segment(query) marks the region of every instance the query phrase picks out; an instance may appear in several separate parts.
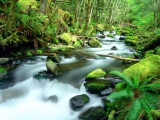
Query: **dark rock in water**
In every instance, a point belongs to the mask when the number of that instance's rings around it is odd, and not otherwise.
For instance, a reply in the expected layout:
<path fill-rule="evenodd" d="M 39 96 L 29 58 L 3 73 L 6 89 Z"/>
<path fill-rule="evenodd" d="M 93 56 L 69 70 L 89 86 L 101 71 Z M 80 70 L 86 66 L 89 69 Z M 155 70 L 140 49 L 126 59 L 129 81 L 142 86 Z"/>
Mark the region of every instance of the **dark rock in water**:
<path fill-rule="evenodd" d="M 100 95 L 102 96 L 106 96 L 113 92 L 113 88 L 110 87 L 106 89 L 102 91 L 101 91 Z"/>
<path fill-rule="evenodd" d="M 59 102 L 58 101 L 58 97 L 55 95 L 53 95 L 49 97 L 48 96 L 47 101 L 51 101 L 55 103 Z"/>
<path fill-rule="evenodd" d="M 83 113 L 79 115 L 79 118 L 82 120 L 101 120 L 106 117 L 106 115 L 104 109 L 102 107 L 98 106 L 99 107 L 92 107 L 88 109 L 88 110 Z"/>
<path fill-rule="evenodd" d="M 39 74 L 35 75 L 32 77 L 38 80 L 49 79 L 53 79 L 55 77 L 53 75 L 45 74 Z"/>
<path fill-rule="evenodd" d="M 5 77 L 1 79 L 0 80 L 0 89 L 6 89 L 13 86 L 14 84 L 13 78 L 11 77 Z"/>
<path fill-rule="evenodd" d="M 49 62 L 48 60 L 46 64 L 47 70 L 48 72 L 54 75 L 58 75 L 60 73 L 60 69 L 58 67 L 53 61 L 49 60 Z"/>
<path fill-rule="evenodd" d="M 125 40 L 126 38 L 124 36 L 120 36 L 119 40 Z"/>
<path fill-rule="evenodd" d="M 0 58 L 0 65 L 3 65 L 12 64 L 12 59 L 10 58 Z"/>
<path fill-rule="evenodd" d="M 50 60 L 51 60 L 56 63 L 60 63 L 62 60 L 60 56 L 59 58 L 59 56 L 55 54 L 54 56 L 49 56 L 47 57 L 47 61 Z"/>
<path fill-rule="evenodd" d="M 114 46 L 110 49 L 113 50 L 117 50 L 119 49 L 115 46 Z"/>
<path fill-rule="evenodd" d="M 90 98 L 85 94 L 81 94 L 83 95 L 78 95 L 71 98 L 70 101 L 70 105 L 73 110 L 76 111 L 82 108 L 85 104 L 89 102 Z"/>

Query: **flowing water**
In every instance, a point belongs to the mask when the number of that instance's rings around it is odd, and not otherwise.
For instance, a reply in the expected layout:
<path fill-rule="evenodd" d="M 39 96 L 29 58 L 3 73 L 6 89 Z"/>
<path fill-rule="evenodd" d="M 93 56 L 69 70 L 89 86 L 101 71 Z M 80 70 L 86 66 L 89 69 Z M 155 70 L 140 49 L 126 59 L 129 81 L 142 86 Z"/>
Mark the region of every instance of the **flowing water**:
<path fill-rule="evenodd" d="M 101 98 L 96 95 L 87 93 L 83 85 L 84 81 L 85 81 L 85 77 L 88 73 L 97 68 L 101 68 L 107 72 L 114 69 L 122 69 L 122 61 L 116 60 L 113 58 L 100 57 L 99 59 L 78 59 L 73 57 L 69 58 L 62 57 L 62 61 L 60 64 L 65 66 L 70 66 L 70 69 L 64 72 L 59 76 L 55 78 L 51 81 L 49 79 L 39 80 L 34 79 L 34 75 L 41 71 L 46 70 L 46 66 L 45 55 L 40 57 L 35 57 L 33 61 L 28 60 L 20 65 L 12 72 L 14 81 L 17 83 L 8 89 L 0 90 L 0 120 L 78 120 L 78 115 L 90 107 L 97 106 L 102 106 Z M 99 54 L 107 54 L 111 53 L 114 55 L 126 55 L 133 54 L 133 52 L 129 52 L 131 48 L 125 45 L 124 42 L 119 40 L 119 36 L 115 36 L 115 38 L 111 38 L 107 37 L 98 40 L 103 44 L 103 48 L 91 48 L 87 47 L 83 49 L 89 52 Z M 71 97 L 82 94 L 87 94 L 90 98 L 92 100 L 79 111 L 73 111 L 69 105 L 69 101 Z M 55 102 L 48 100 L 49 96 L 57 95 L 58 100 L 59 101 Z M 111 50 L 112 46 L 116 46 L 119 50 Z M 106 31 L 105 34 L 109 34 Z"/>

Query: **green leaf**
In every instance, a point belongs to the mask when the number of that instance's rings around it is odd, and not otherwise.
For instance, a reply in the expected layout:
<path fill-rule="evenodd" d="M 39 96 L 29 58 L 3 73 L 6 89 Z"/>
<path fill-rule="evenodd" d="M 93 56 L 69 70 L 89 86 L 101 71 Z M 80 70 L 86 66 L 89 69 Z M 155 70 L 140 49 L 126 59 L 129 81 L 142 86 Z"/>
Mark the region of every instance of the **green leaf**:
<path fill-rule="evenodd" d="M 142 109 L 141 101 L 138 99 L 136 99 L 133 104 L 129 110 L 129 112 L 127 114 L 126 118 L 124 119 L 129 120 L 137 120 L 137 119 L 141 112 L 140 112 Z"/>
<path fill-rule="evenodd" d="M 126 89 L 123 90 L 114 92 L 110 94 L 107 98 L 108 100 L 112 100 L 112 99 L 125 97 L 128 98 L 133 96 L 134 95 L 132 90 Z"/>
<path fill-rule="evenodd" d="M 158 89 L 160 89 L 160 84 L 157 84 L 154 83 L 150 84 L 144 86 L 155 88 Z"/>
<path fill-rule="evenodd" d="M 121 72 L 116 70 L 114 70 L 109 73 L 112 74 L 113 74 L 118 76 L 128 83 L 132 88 L 133 84 L 133 81 L 127 76 Z"/>

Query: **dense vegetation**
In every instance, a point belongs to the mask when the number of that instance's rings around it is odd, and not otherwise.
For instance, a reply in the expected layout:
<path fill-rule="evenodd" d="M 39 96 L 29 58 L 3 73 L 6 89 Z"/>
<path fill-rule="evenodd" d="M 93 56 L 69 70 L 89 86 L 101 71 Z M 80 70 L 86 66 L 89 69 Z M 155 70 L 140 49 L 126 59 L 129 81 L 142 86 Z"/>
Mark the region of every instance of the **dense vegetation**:
<path fill-rule="evenodd" d="M 0 57 L 17 57 L 22 56 L 31 57 L 33 53 L 36 54 L 42 54 L 46 52 L 50 52 L 65 51 L 69 49 L 73 49 L 79 47 L 83 47 L 84 39 L 88 39 L 90 36 L 94 36 L 97 31 L 102 31 L 106 30 L 110 31 L 115 30 L 118 34 L 126 36 L 126 43 L 135 46 L 137 51 L 142 53 L 144 58 L 145 58 L 154 54 L 160 55 L 159 43 L 160 39 L 160 0 L 0 0 Z M 160 87 L 159 82 L 157 82 L 158 76 L 147 76 L 148 78 L 141 80 L 131 75 L 133 79 L 124 74 L 117 71 L 110 72 L 119 76 L 125 81 L 117 84 L 117 90 L 108 97 L 108 100 L 113 101 L 112 104 L 109 104 L 110 108 L 106 112 L 109 120 L 114 119 L 121 120 L 125 118 L 126 120 L 147 119 L 151 120 L 160 118 L 160 104 L 159 99 Z"/>

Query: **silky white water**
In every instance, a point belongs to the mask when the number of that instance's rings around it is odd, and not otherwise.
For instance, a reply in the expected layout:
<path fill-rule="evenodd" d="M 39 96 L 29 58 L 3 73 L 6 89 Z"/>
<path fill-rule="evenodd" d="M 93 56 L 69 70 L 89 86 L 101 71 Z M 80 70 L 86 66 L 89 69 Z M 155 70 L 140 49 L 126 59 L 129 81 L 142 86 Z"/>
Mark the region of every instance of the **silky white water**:
<path fill-rule="evenodd" d="M 86 92 L 84 86 L 82 85 L 79 89 L 72 86 L 68 84 L 61 83 L 56 80 L 54 80 L 50 82 L 46 80 L 40 82 L 36 80 L 35 81 L 32 77 L 18 84 L 11 88 L 5 90 L 1 90 L 0 93 L 1 97 L 0 98 L 0 120 L 77 120 L 80 113 L 82 111 L 92 106 L 96 106 L 101 105 L 100 98 L 96 97 L 95 95 L 91 95 L 87 93 Z M 80 94 L 86 94 L 91 98 L 91 100 L 88 105 L 85 106 L 80 112 L 76 112 L 72 110 L 69 106 L 69 99 L 74 96 Z M 51 96 L 55 94 L 58 98 L 58 102 L 56 103 L 49 101 L 45 100 L 50 96 Z"/>
<path fill-rule="evenodd" d="M 114 68 L 119 69 L 118 67 L 121 63 L 121 61 L 116 60 L 112 58 L 92 59 L 80 60 L 74 57 L 70 58 L 66 58 L 62 57 L 61 65 L 68 64 L 71 69 L 64 72 L 61 76 L 56 78 L 51 81 L 47 80 L 48 79 L 38 81 L 33 78 L 34 75 L 41 71 L 46 70 L 46 62 L 39 59 L 47 59 L 43 56 L 34 59 L 37 63 L 29 61 L 24 64 L 22 64 L 14 70 L 14 77 L 16 82 L 19 82 L 14 86 L 4 90 L 0 90 L 0 120 L 78 120 L 78 116 L 84 111 L 91 107 L 98 106 L 102 106 L 101 97 L 98 97 L 95 95 L 87 93 L 85 89 L 83 84 L 85 76 L 94 69 L 99 68 L 105 69 L 109 70 Z M 116 38 L 111 38 L 107 37 L 103 39 L 100 39 L 100 41 L 103 45 L 102 48 L 92 48 L 82 49 L 98 54 L 106 54 L 112 53 L 115 55 L 123 53 L 132 54 L 129 49 L 124 43 L 119 41 L 119 36 L 114 37 Z M 69 105 L 69 101 L 71 97 L 81 94 L 87 94 L 90 98 L 90 102 L 83 107 L 80 111 L 73 111 Z M 57 102 L 52 101 L 47 99 L 51 96 L 57 96 L 58 100 Z M 111 50 L 112 46 L 116 46 L 119 50 Z M 76 66 L 79 64 L 81 65 L 83 62 L 83 66 Z M 74 87 L 77 85 L 79 87 Z M 104 33 L 107 34 L 109 33 Z"/>

